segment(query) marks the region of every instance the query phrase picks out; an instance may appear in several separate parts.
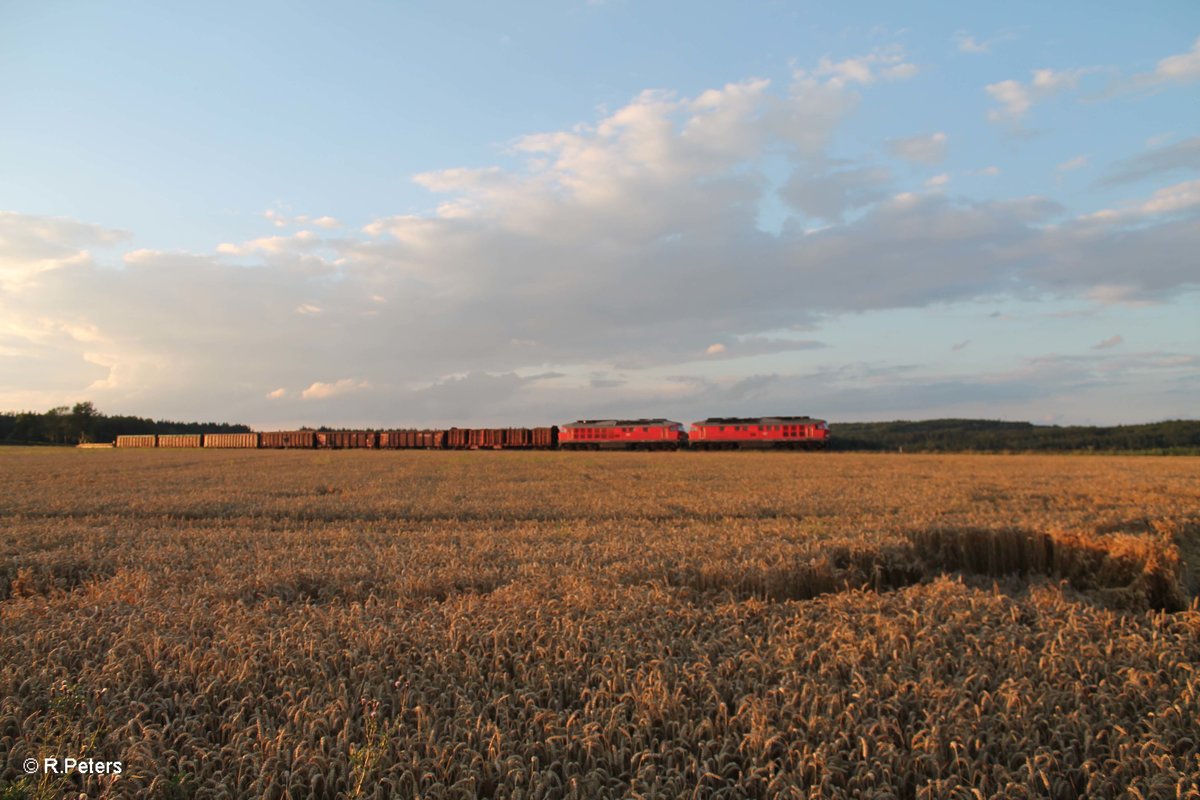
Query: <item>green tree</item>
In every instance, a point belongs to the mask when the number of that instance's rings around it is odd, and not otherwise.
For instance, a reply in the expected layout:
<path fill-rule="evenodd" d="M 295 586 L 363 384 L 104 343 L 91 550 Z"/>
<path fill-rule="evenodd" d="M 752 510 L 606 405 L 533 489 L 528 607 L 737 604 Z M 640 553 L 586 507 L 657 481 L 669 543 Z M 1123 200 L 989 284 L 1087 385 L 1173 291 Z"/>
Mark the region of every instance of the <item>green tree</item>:
<path fill-rule="evenodd" d="M 70 435 L 70 410 L 66 405 L 50 409 L 43 417 L 45 439 L 55 443 L 65 443 Z"/>
<path fill-rule="evenodd" d="M 70 420 L 70 430 L 72 439 L 80 443 L 94 441 L 96 423 L 100 415 L 91 401 L 84 401 L 75 404 L 71 409 Z"/>

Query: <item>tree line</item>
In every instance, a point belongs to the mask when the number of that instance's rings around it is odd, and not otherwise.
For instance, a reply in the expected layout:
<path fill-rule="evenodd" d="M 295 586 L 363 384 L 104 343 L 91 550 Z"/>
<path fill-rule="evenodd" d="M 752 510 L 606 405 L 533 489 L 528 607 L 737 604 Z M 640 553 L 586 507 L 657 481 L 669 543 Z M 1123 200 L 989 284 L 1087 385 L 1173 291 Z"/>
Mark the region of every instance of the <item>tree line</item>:
<path fill-rule="evenodd" d="M 92 402 L 80 402 L 71 407 L 64 406 L 53 408 L 43 413 L 33 412 L 0 412 L 0 444 L 74 444 L 90 442 L 113 442 L 118 435 L 154 434 L 217 433 L 251 432 L 247 425 L 209 422 L 180 422 L 121 415 L 106 415 L 98 411 Z"/>
<path fill-rule="evenodd" d="M 1073 426 L 1035 425 L 1031 423 L 965 419 L 940 419 L 936 420 L 848 423 L 831 423 L 830 428 L 832 448 L 841 450 L 925 452 L 971 451 L 982 452 L 1087 452 L 1127 451 L 1164 453 L 1200 453 L 1200 420 L 1174 420 L 1145 424 L 1110 426 Z"/>
<path fill-rule="evenodd" d="M 1022 422 L 964 419 L 942 419 L 938 420 L 844 423 L 830 423 L 831 449 L 859 451 L 949 452 L 953 451 L 1002 452 L 1126 451 L 1200 454 L 1200 420 L 1177 420 L 1135 425 L 1109 426 L 1048 426 Z M 113 442 L 118 435 L 252 432 L 247 425 L 210 422 L 180 422 L 121 415 L 104 415 L 90 402 L 79 402 L 72 407 L 62 406 L 43 412 L 0 412 L 0 444 L 76 444 L 84 442 Z"/>

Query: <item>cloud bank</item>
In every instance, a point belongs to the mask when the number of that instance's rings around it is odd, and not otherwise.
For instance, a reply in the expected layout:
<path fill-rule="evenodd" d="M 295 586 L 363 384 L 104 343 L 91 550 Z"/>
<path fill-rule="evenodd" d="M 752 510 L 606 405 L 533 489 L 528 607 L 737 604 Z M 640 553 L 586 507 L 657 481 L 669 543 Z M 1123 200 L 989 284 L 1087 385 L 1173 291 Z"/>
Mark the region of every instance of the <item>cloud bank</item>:
<path fill-rule="evenodd" d="M 755 78 L 686 97 L 650 90 L 591 123 L 521 137 L 510 144 L 511 166 L 430 170 L 413 179 L 438 198 L 435 213 L 376 218 L 354 232 L 330 216 L 264 215 L 274 234 L 194 253 L 135 250 L 116 255 L 130 235 L 79 222 L 0 213 L 0 351 L 22 380 L 0 383 L 0 396 L 9 407 L 42 397 L 89 394 L 105 408 L 153 405 L 175 413 L 249 420 L 306 421 L 389 424 L 484 420 L 536 421 L 603 411 L 634 413 L 652 403 L 715 414 L 752 399 L 786 410 L 799 386 L 829 380 L 812 399 L 858 409 L 872 394 L 852 395 L 846 377 L 810 370 L 723 381 L 695 365 L 821 352 L 824 342 L 792 334 L 839 315 L 997 297 L 1073 297 L 1114 302 L 1156 302 L 1200 285 L 1194 254 L 1200 250 L 1195 183 L 1167 186 L 1122 208 L 1075 218 L 1046 196 L 977 201 L 943 193 L 948 175 L 930 177 L 928 193 L 898 192 L 886 165 L 832 159 L 829 140 L 868 87 L 911 78 L 918 70 L 893 48 L 855 59 L 821 62 L 780 88 Z M 935 395 L 971 402 L 983 396 L 1018 399 L 1029 393 L 1028 375 L 991 377 L 975 385 L 935 374 L 894 395 L 879 411 L 902 409 Z M 1074 87 L 1082 73 L 1042 70 L 1027 84 L 993 85 L 997 118 L 1020 119 L 1037 99 Z M 881 143 L 897 157 L 928 166 L 944 160 L 947 136 L 940 132 Z M 1170 171 L 1188 152 L 1123 164 L 1109 181 Z M 761 208 L 778 199 L 789 211 L 778 232 L 760 227 Z M 789 174 L 776 176 L 764 165 L 782 155 Z"/>

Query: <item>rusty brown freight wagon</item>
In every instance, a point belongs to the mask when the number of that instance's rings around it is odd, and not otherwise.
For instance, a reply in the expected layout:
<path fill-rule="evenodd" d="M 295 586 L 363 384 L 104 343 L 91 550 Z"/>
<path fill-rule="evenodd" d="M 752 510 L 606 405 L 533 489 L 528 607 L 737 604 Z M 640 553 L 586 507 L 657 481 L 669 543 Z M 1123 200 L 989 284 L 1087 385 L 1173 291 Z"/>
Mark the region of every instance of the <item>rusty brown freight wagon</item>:
<path fill-rule="evenodd" d="M 523 449 L 532 447 L 532 431 L 527 428 L 508 428 L 503 431 L 503 448 Z"/>
<path fill-rule="evenodd" d="M 504 449 L 549 449 L 555 446 L 557 438 L 557 429 L 552 426 L 539 428 L 509 428 L 504 430 Z"/>
<path fill-rule="evenodd" d="M 201 448 L 202 438 L 201 434 L 177 434 L 175 435 L 159 435 L 157 438 L 157 447 L 162 448 Z"/>
<path fill-rule="evenodd" d="M 506 435 L 506 429 L 467 429 L 467 447 L 471 449 L 499 449 L 504 446 Z"/>
<path fill-rule="evenodd" d="M 442 448 L 445 431 L 436 430 L 424 430 L 407 429 L 380 432 L 378 446 L 382 449 L 438 449 Z"/>
<path fill-rule="evenodd" d="M 495 439 L 494 434 L 497 432 L 490 429 L 470 429 L 468 436 L 469 446 L 473 449 L 489 449 L 495 446 Z"/>
<path fill-rule="evenodd" d="M 317 447 L 329 449 L 370 449 L 376 447 L 376 433 L 369 431 L 333 431 L 331 432 L 316 432 L 316 439 Z"/>
<path fill-rule="evenodd" d="M 276 432 L 265 432 L 261 434 L 260 447 L 275 449 L 286 449 L 303 448 L 310 449 L 315 446 L 316 437 L 314 431 L 278 431 Z"/>
<path fill-rule="evenodd" d="M 412 449 L 420 447 L 419 440 L 420 431 L 409 429 L 383 431 L 378 434 L 378 448 L 383 449 Z"/>
<path fill-rule="evenodd" d="M 471 445 L 469 440 L 471 429 L 455 428 L 451 428 L 445 432 L 444 447 L 451 449 L 466 449 Z"/>
<path fill-rule="evenodd" d="M 532 428 L 531 432 L 532 446 L 539 449 L 551 449 L 557 447 L 557 427 L 553 426 L 547 427 Z"/>
<path fill-rule="evenodd" d="M 122 435 L 116 437 L 116 447 L 121 448 L 155 448 L 156 440 L 156 435 Z"/>
<path fill-rule="evenodd" d="M 203 434 L 203 448 L 245 448 L 252 449 L 258 447 L 259 435 L 255 433 L 223 433 L 219 434 Z"/>

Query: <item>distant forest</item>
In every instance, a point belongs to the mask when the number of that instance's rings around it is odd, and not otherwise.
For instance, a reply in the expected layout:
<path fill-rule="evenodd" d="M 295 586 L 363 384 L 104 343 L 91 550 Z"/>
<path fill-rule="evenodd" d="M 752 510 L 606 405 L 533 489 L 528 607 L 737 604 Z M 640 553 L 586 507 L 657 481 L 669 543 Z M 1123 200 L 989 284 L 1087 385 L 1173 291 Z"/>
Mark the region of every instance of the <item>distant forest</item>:
<path fill-rule="evenodd" d="M 1200 453 L 1200 421 L 1177 420 L 1135 425 L 1109 426 L 1051 426 L 1028 423 L 965 419 L 939 419 L 941 420 L 850 423 L 830 423 L 830 430 L 833 450 L 926 452 L 971 451 L 979 452 L 1099 452 Z"/>
<path fill-rule="evenodd" d="M 1137 425 L 1111 426 L 1046 426 L 1029 423 L 965 419 L 943 419 L 939 420 L 850 423 L 830 423 L 831 449 L 847 451 L 940 452 L 1095 452 L 1200 453 L 1200 421 L 1179 420 Z M 0 412 L 0 444 L 75 444 L 83 442 L 113 442 L 116 436 L 128 434 L 232 433 L 252 431 L 247 425 L 209 422 L 177 422 L 129 416 L 110 416 L 99 412 L 91 402 L 81 402 L 72 407 L 58 407 L 45 412 Z"/>
<path fill-rule="evenodd" d="M 57 407 L 43 413 L 31 412 L 0 412 L 0 444 L 76 444 L 84 442 L 113 442 L 118 435 L 203 433 L 207 432 L 222 433 L 251 432 L 247 425 L 207 422 L 177 422 L 129 416 L 110 416 L 99 412 L 91 402 L 80 402 L 71 407 Z"/>

